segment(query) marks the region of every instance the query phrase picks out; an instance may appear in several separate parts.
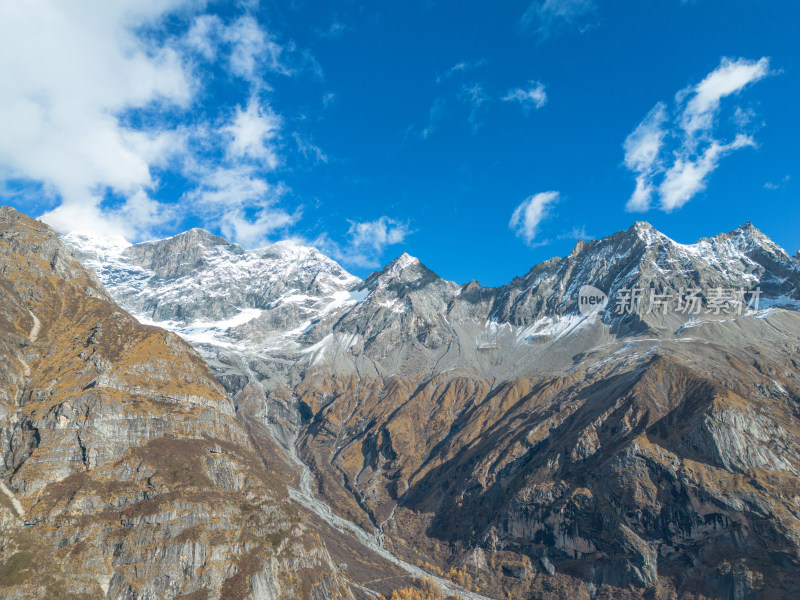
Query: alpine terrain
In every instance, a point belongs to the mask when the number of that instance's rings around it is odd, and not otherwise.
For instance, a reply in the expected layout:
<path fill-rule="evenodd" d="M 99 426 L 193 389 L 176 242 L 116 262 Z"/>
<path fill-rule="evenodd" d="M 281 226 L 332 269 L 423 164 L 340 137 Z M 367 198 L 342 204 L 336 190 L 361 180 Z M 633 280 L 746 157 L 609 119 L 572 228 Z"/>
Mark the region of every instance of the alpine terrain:
<path fill-rule="evenodd" d="M 2 550 L 1 591 L 13 598 L 39 595 L 123 598 L 367 598 L 419 583 L 465 598 L 786 598 L 800 592 L 800 262 L 750 224 L 690 245 L 681 245 L 642 222 L 602 240 L 579 242 L 568 257 L 550 259 L 498 289 L 446 281 L 406 253 L 362 281 L 317 250 L 289 242 L 249 251 L 200 229 L 141 245 L 72 233 L 59 240 L 46 226 L 4 208 L 0 216 L 2 343 Z"/>

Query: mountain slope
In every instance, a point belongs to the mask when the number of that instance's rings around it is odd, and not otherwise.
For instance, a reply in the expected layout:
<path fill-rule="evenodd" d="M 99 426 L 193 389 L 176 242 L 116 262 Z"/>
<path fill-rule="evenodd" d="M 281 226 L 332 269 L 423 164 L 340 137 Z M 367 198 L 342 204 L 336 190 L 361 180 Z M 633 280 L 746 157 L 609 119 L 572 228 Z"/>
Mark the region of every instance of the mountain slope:
<path fill-rule="evenodd" d="M 3 461 L 0 501 L 0 587 L 3 598 L 97 598 L 257 597 L 306 598 L 312 589 L 318 598 L 349 598 L 351 593 L 323 547 L 301 522 L 301 514 L 288 497 L 281 467 L 256 454 L 247 432 L 235 419 L 233 403 L 194 350 L 175 334 L 142 324 L 114 304 L 95 276 L 85 269 L 46 226 L 3 207 L 0 211 L 0 313 L 2 369 L 0 373 L 0 449 Z"/>
<path fill-rule="evenodd" d="M 150 259 L 182 237 L 136 246 L 101 261 L 98 270 L 114 296 L 137 315 L 142 298 L 163 298 L 164 316 L 191 309 L 192 318 L 218 323 L 213 336 L 198 338 L 184 323 L 163 321 L 195 343 L 235 401 L 240 419 L 266 428 L 292 458 L 298 455 L 313 469 L 314 491 L 339 514 L 382 536 L 386 548 L 410 561 L 448 570 L 491 597 L 592 596 L 782 597 L 797 591 L 800 444 L 798 427 L 800 327 L 800 264 L 751 225 L 690 245 L 678 244 L 643 222 L 630 229 L 593 242 L 580 242 L 569 256 L 548 261 L 499 289 L 449 283 L 406 254 L 362 282 L 344 275 L 332 261 L 318 259 L 305 279 L 295 273 L 295 257 L 277 265 L 266 250 L 248 252 L 254 271 L 226 279 L 219 302 L 238 298 L 222 323 L 203 286 L 241 261 L 231 251 L 216 263 L 190 258 L 188 272 L 164 271 Z M 604 310 L 581 314 L 578 292 L 589 284 L 609 296 Z M 618 311 L 619 298 L 634 287 L 643 290 L 638 310 Z M 693 289 L 700 301 L 690 310 L 677 310 L 677 295 Z M 211 234 L 188 232 L 198 240 L 188 256 L 205 255 Z M 653 293 L 672 296 L 670 310 L 647 306 Z M 335 278 L 339 287 L 313 289 L 313 277 Z M 714 297 L 722 290 L 734 295 L 716 311 Z M 284 311 L 299 298 L 300 310 L 289 320 Z M 294 256 L 310 256 L 317 251 L 297 249 Z M 255 318 L 239 323 L 251 310 L 260 311 Z"/>

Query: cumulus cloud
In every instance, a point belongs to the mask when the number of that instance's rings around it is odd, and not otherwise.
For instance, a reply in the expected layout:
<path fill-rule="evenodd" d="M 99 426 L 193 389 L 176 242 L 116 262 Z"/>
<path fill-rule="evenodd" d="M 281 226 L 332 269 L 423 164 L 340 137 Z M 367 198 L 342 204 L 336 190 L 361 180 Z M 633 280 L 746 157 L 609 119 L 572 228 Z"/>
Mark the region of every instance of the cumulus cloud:
<path fill-rule="evenodd" d="M 660 201 L 659 208 L 667 212 L 679 209 L 696 195 L 706 189 L 709 177 L 719 165 L 720 159 L 735 150 L 756 145 L 752 136 L 742 131 L 752 119 L 752 112 L 737 107 L 731 120 L 738 129 L 732 141 L 727 142 L 720 140 L 715 132 L 723 98 L 737 94 L 751 84 L 769 75 L 769 59 L 765 57 L 756 61 L 724 58 L 718 67 L 697 84 L 676 93 L 674 113 L 670 114 L 665 103 L 659 101 L 624 142 L 624 165 L 637 176 L 635 188 L 626 206 L 628 211 L 644 212 L 650 209 L 655 198 Z"/>
<path fill-rule="evenodd" d="M 534 31 L 542 42 L 554 35 L 569 31 L 583 32 L 597 25 L 597 7 L 594 0 L 536 0 L 531 3 L 521 19 L 521 25 L 524 30 Z"/>
<path fill-rule="evenodd" d="M 544 84 L 537 81 L 531 81 L 526 88 L 517 88 L 509 90 L 506 95 L 501 99 L 505 102 L 517 102 L 522 106 L 523 112 L 527 115 L 532 110 L 542 108 L 547 102 L 548 98 L 546 93 Z"/>
<path fill-rule="evenodd" d="M 279 163 L 279 158 L 274 143 L 281 126 L 281 119 L 268 107 L 261 106 L 255 98 L 251 98 L 245 110 L 237 106 L 231 123 L 221 128 L 221 132 L 229 137 L 227 151 L 233 158 L 245 158 L 254 159 L 260 162 L 269 169 L 275 169 Z"/>
<path fill-rule="evenodd" d="M 168 141 L 174 133 L 159 127 L 137 132 L 126 126 L 120 116 L 127 111 L 158 105 L 180 109 L 190 105 L 195 83 L 181 56 L 171 47 L 146 42 L 136 34 L 136 29 L 155 25 L 169 12 L 186 9 L 182 1 L 121 0 L 113 3 L 73 2 L 68 7 L 58 2 L 0 3 L 0 96 L 0 177 L 41 181 L 63 207 L 52 219 L 63 224 L 68 215 L 74 216 L 76 226 L 103 217 L 99 205 L 106 190 L 131 198 L 141 198 L 141 193 L 154 185 L 152 164 L 164 160 L 174 146 Z M 125 223 L 115 220 L 114 227 L 122 227 Z"/>
<path fill-rule="evenodd" d="M 267 182 L 266 176 L 282 164 L 280 141 L 283 121 L 269 104 L 268 74 L 292 75 L 293 69 L 285 65 L 286 49 L 248 12 L 227 17 L 202 13 L 206 5 L 185 0 L 121 0 L 99 3 L 88 0 L 76 0 L 67 7 L 53 0 L 0 4 L 0 132 L 0 183 L 15 182 L 15 187 L 39 193 L 31 202 L 40 205 L 43 192 L 50 207 L 41 218 L 60 231 L 92 231 L 140 238 L 189 215 L 201 217 L 208 228 L 216 228 L 247 245 L 264 243 L 268 235 L 296 221 L 300 213 L 279 208 L 284 186 Z M 213 107 L 202 107 L 212 63 L 220 65 L 229 77 L 230 101 Z M 161 178 L 178 174 L 190 189 L 178 203 L 164 204 L 156 200 Z"/>
<path fill-rule="evenodd" d="M 326 235 L 316 240 L 314 244 L 341 262 L 353 266 L 365 268 L 377 268 L 380 264 L 379 260 L 387 247 L 404 242 L 407 236 L 412 233 L 408 224 L 387 216 L 383 216 L 376 220 L 363 222 L 349 221 L 349 229 L 347 235 L 348 245 L 342 246 L 334 242 Z"/>
<path fill-rule="evenodd" d="M 540 223 L 547 217 L 553 205 L 559 201 L 560 195 L 558 191 L 548 191 L 535 194 L 529 197 L 525 200 L 515 209 L 509 222 L 509 228 L 529 245 L 533 244 L 536 239 Z"/>

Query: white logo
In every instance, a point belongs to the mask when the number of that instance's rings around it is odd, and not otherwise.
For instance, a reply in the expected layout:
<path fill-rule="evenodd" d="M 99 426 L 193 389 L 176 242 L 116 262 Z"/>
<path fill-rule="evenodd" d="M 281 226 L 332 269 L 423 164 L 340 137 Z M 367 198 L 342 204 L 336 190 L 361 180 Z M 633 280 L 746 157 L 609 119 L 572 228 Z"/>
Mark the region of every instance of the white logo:
<path fill-rule="evenodd" d="M 608 303 L 608 298 L 606 294 L 594 286 L 588 285 L 584 285 L 580 290 L 578 296 L 578 307 L 581 314 L 587 316 L 597 312 L 606 307 Z"/>

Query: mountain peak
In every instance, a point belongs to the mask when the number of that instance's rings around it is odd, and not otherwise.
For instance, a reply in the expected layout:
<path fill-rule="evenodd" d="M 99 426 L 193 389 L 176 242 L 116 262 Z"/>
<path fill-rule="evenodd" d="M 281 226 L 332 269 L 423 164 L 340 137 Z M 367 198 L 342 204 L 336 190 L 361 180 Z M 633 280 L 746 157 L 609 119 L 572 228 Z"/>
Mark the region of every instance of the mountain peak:
<path fill-rule="evenodd" d="M 417 258 L 412 256 L 405 252 L 404 252 L 390 263 L 389 267 L 394 267 L 402 270 L 410 266 L 418 266 L 422 264 Z"/>
<path fill-rule="evenodd" d="M 418 279 L 427 273 L 432 273 L 416 258 L 404 252 L 392 261 L 387 266 L 381 273 L 390 279 L 399 279 L 404 281 L 408 281 Z"/>
<path fill-rule="evenodd" d="M 263 256 L 267 256 L 292 260 L 303 260 L 311 257 L 318 258 L 327 257 L 316 248 L 303 245 L 294 240 L 287 239 L 276 242 L 258 251 Z"/>
<path fill-rule="evenodd" d="M 409 285 L 417 286 L 426 282 L 437 281 L 444 281 L 416 258 L 404 252 L 379 271 L 373 272 L 365 281 L 368 287 L 374 286 L 381 287 L 405 287 Z"/>
<path fill-rule="evenodd" d="M 184 240 L 189 243 L 200 243 L 207 242 L 214 246 L 218 245 L 231 246 L 236 245 L 231 242 L 202 228 L 193 228 L 189 230 L 175 235 L 169 238 L 152 242 L 157 243 L 174 241 L 183 243 Z"/>
<path fill-rule="evenodd" d="M 749 221 L 748 221 L 734 230 L 727 235 L 745 235 L 750 238 L 765 239 L 768 237 Z"/>
<path fill-rule="evenodd" d="M 671 241 L 669 237 L 659 231 L 647 221 L 638 221 L 627 231 L 649 246 L 659 242 Z"/>

